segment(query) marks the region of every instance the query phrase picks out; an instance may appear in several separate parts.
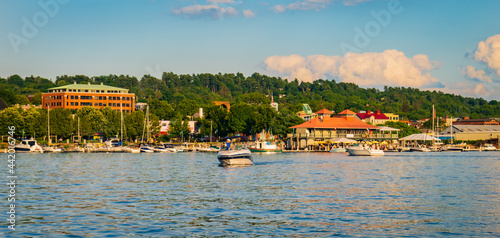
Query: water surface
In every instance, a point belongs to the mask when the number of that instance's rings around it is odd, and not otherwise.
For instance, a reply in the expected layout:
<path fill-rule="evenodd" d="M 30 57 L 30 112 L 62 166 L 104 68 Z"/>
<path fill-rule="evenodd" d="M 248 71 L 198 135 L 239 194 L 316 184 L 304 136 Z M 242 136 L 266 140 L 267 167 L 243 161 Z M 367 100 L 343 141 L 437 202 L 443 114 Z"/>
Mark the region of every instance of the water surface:
<path fill-rule="evenodd" d="M 18 226 L 15 232 L 1 231 L 4 236 L 80 237 L 125 236 L 137 237 L 192 236 L 354 236 L 442 236 L 446 235 L 492 237 L 500 234 L 500 152 L 428 153 L 389 153 L 382 157 L 354 157 L 336 153 L 289 153 L 270 155 L 254 155 L 255 166 L 228 168 L 219 167 L 215 154 L 200 153 L 150 154 L 17 154 L 18 186 Z"/>

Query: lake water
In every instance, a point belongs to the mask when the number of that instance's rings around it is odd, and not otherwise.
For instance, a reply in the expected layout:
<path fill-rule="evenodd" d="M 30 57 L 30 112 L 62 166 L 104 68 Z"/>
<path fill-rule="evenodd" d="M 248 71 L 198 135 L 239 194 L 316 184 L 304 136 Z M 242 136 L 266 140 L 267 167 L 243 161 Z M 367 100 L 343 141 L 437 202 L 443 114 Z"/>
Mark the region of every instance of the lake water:
<path fill-rule="evenodd" d="M 331 153 L 289 153 L 270 155 L 254 155 L 254 167 L 220 168 L 215 154 L 200 153 L 150 154 L 17 154 L 17 231 L 8 233 L 6 218 L 7 204 L 3 201 L 4 226 L 0 236 L 23 237 L 29 236 L 62 237 L 78 237 L 129 236 L 133 237 L 196 236 L 351 236 L 478 236 L 483 237 L 500 236 L 500 152 L 426 153 L 388 153 L 382 157 L 357 157 Z"/>

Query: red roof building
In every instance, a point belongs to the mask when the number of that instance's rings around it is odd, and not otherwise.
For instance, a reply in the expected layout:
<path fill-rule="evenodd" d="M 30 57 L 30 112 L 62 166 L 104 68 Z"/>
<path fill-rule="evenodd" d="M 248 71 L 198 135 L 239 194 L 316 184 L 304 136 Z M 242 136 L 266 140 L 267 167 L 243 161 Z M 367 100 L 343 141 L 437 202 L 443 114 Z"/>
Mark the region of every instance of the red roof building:
<path fill-rule="evenodd" d="M 356 114 L 362 121 L 373 124 L 373 125 L 382 124 L 383 124 L 389 120 L 389 118 L 379 111 L 374 112 L 368 111 L 364 112 L 360 112 Z"/>
<path fill-rule="evenodd" d="M 366 123 L 356 118 L 352 117 L 325 117 L 322 119 L 318 117 L 304 123 L 291 127 L 292 128 L 299 128 L 318 129 L 322 129 L 345 130 L 355 130 L 360 129 L 364 134 L 367 130 L 377 130 L 380 128 Z"/>

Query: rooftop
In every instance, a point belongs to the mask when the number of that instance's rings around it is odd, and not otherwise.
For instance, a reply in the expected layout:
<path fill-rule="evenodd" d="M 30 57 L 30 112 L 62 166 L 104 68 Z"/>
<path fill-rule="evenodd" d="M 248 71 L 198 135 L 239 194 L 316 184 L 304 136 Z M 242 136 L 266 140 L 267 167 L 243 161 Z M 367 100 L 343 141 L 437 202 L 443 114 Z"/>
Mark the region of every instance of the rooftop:
<path fill-rule="evenodd" d="M 377 111 L 373 113 L 370 111 L 366 111 L 368 112 L 360 113 L 355 114 L 361 119 L 370 118 L 372 116 L 376 119 L 381 120 L 385 119 L 388 120 L 389 118 L 379 111 Z"/>
<path fill-rule="evenodd" d="M 344 115 L 342 114 L 351 115 L 356 114 L 356 113 L 348 109 L 345 109 L 345 110 L 337 114 Z"/>
<path fill-rule="evenodd" d="M 352 117 L 326 117 L 322 119 L 320 118 L 315 118 L 311 120 L 301 124 L 289 128 L 318 128 L 339 129 L 378 129 L 380 128 L 366 123 L 356 118 Z"/>
<path fill-rule="evenodd" d="M 453 125 L 454 130 L 458 130 L 459 132 L 468 133 L 475 133 L 494 132 L 500 132 L 500 126 L 498 125 Z M 449 130 L 449 128 L 448 127 L 445 131 Z"/>
<path fill-rule="evenodd" d="M 115 87 L 101 84 L 69 84 L 67 85 L 61 86 L 47 89 L 49 92 L 53 90 L 69 89 L 84 90 L 100 90 L 115 91 L 128 92 L 128 89 Z"/>
<path fill-rule="evenodd" d="M 333 114 L 333 112 L 326 109 L 322 109 L 319 111 L 315 113 L 317 114 Z"/>

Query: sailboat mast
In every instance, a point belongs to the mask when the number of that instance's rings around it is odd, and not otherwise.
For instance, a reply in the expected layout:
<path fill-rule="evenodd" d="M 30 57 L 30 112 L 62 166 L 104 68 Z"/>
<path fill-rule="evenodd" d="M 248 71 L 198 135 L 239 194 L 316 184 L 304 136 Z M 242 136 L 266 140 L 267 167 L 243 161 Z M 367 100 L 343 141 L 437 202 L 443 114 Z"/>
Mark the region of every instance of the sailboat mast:
<path fill-rule="evenodd" d="M 451 127 L 450 125 L 451 133 L 451 144 L 453 144 L 453 119 L 451 116 L 451 125 L 450 123 Z"/>
<path fill-rule="evenodd" d="M 48 107 L 48 144 L 50 147 L 50 140 L 51 142 L 50 137 L 50 105 L 46 106 Z"/>
<path fill-rule="evenodd" d="M 433 147 L 435 147 L 435 136 L 436 138 L 435 131 L 435 108 L 433 104 L 433 108 L 432 106 L 433 109 L 432 122 L 433 140 Z"/>
<path fill-rule="evenodd" d="M 121 121 L 120 131 L 121 136 L 121 140 L 120 141 L 122 146 L 123 144 L 123 116 L 122 103 L 120 103 L 120 107 L 121 119 L 120 117 Z"/>

